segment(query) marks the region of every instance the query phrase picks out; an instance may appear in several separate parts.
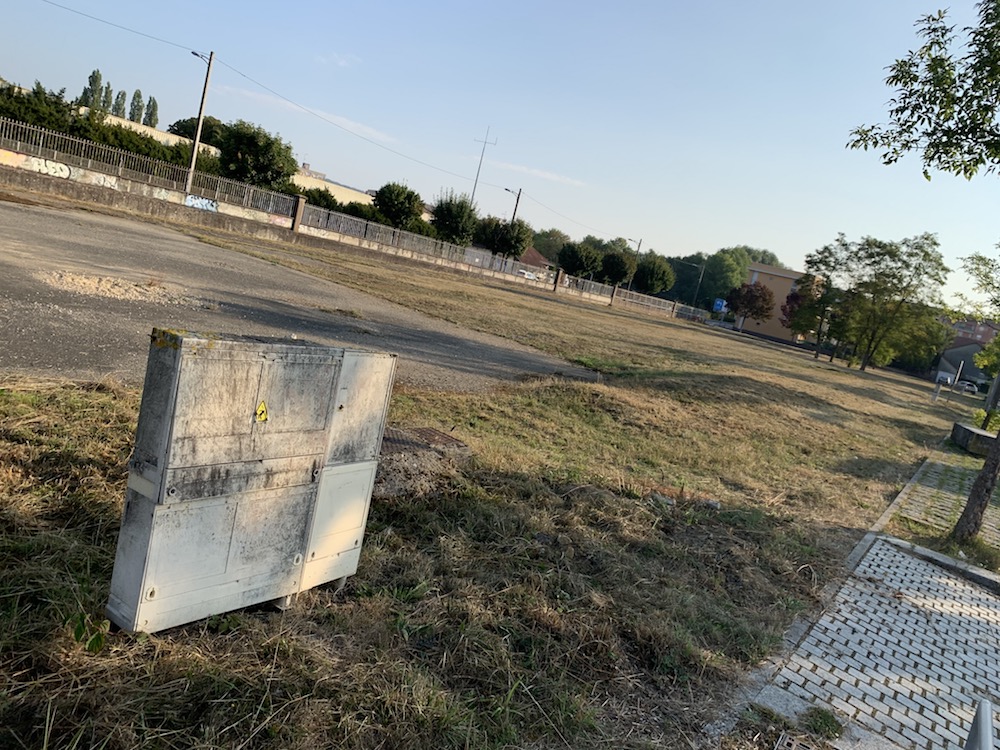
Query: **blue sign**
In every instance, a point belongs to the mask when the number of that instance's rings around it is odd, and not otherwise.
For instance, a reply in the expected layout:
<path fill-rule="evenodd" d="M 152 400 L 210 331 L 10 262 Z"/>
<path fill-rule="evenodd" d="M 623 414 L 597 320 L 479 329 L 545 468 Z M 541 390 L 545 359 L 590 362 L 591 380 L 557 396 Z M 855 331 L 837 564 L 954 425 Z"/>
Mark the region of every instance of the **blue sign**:
<path fill-rule="evenodd" d="M 725 300 L 720 298 L 716 298 L 713 305 L 713 312 L 718 313 L 723 312 L 727 310 L 727 305 Z"/>

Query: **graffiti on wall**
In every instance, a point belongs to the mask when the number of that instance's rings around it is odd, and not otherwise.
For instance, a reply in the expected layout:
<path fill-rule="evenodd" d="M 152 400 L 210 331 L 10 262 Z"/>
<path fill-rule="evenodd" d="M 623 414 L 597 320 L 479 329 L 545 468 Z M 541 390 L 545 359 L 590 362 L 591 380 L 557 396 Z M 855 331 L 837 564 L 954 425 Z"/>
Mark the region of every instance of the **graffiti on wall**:
<path fill-rule="evenodd" d="M 212 212 L 218 212 L 218 202 L 204 197 L 192 195 L 188 194 L 185 199 L 184 204 L 189 207 L 195 208 Z"/>
<path fill-rule="evenodd" d="M 21 154 L 5 150 L 0 150 L 0 165 L 18 168 L 23 168 L 28 157 Z"/>
<path fill-rule="evenodd" d="M 70 168 L 65 164 L 58 162 L 37 157 L 29 157 L 25 164 L 26 168 L 36 172 L 50 176 L 68 179 L 70 176 Z"/>
<path fill-rule="evenodd" d="M 83 184 L 114 189 L 118 189 L 118 178 L 113 175 L 107 175 L 102 173 L 71 167 L 70 179 L 76 182 Z"/>

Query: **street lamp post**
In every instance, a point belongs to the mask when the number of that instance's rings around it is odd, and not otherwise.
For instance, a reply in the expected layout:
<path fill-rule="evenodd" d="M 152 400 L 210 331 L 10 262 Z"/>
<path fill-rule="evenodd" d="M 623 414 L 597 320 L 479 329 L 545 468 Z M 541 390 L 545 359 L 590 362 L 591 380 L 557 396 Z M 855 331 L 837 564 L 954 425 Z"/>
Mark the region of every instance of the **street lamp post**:
<path fill-rule="evenodd" d="M 192 188 L 193 180 L 203 123 L 205 105 L 209 83 L 214 57 L 214 51 L 210 51 L 208 58 L 206 59 L 203 54 L 193 51 L 192 50 L 191 54 L 207 62 L 207 69 L 200 104 L 195 134 L 193 142 L 191 159 L 185 187 L 185 193 L 190 195 Z"/>
<path fill-rule="evenodd" d="M 699 277 L 694 295 L 691 303 L 692 307 L 696 307 L 697 298 L 703 278 L 707 261 L 703 261 L 700 265 L 695 263 L 690 262 L 677 259 L 672 259 L 676 262 L 695 267 L 700 269 Z"/>
<path fill-rule="evenodd" d="M 641 237 L 637 242 L 636 254 L 637 266 L 639 261 L 640 257 L 641 246 L 643 241 Z M 629 278 L 628 291 L 632 291 L 632 285 L 634 274 Z M 632 239 L 628 239 L 629 242 L 636 242 L 636 240 Z"/>

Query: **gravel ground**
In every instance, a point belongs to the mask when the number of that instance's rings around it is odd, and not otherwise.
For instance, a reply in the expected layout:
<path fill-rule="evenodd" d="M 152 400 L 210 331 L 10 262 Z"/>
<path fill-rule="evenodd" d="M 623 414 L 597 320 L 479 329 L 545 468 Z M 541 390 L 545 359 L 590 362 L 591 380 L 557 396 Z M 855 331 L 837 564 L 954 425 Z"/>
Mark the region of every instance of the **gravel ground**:
<path fill-rule="evenodd" d="M 560 374 L 568 377 L 594 379 L 591 372 L 514 342 L 461 328 L 358 291 L 200 241 L 164 226 L 87 211 L 44 197 L 0 191 L 0 371 L 81 379 L 116 377 L 133 384 L 142 384 L 150 330 L 157 327 L 264 336 L 292 336 L 328 345 L 393 352 L 400 356 L 396 379 L 412 386 L 454 391 L 481 391 L 531 375 Z"/>

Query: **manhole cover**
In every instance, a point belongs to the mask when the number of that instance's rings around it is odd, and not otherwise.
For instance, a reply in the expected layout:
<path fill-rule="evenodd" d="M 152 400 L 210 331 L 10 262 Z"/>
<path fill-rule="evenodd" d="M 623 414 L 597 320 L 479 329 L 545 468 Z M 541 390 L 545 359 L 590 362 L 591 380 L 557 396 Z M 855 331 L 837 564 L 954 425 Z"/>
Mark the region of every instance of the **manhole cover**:
<path fill-rule="evenodd" d="M 381 451 L 383 455 L 394 453 L 403 453 L 430 449 L 446 455 L 466 456 L 470 454 L 469 448 L 459 440 L 447 434 L 431 428 L 412 428 L 404 429 L 387 427 L 384 433 Z"/>
<path fill-rule="evenodd" d="M 776 744 L 774 750 L 819 750 L 817 745 L 808 743 L 800 738 L 783 733 Z"/>

